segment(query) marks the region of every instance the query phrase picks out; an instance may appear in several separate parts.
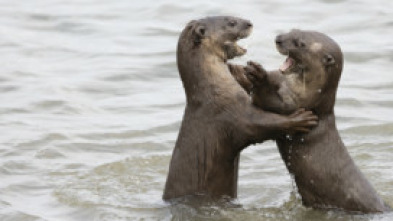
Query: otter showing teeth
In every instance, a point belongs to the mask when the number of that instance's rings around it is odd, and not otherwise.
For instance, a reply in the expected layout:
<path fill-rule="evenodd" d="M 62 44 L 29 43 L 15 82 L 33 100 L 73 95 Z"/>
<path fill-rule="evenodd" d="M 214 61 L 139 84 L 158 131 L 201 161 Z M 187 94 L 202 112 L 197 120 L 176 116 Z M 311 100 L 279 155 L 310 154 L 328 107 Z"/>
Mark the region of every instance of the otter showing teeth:
<path fill-rule="evenodd" d="M 294 59 L 293 59 L 289 57 L 288 56 L 284 63 L 280 66 L 279 70 L 283 73 L 290 69 L 294 64 L 295 66 L 295 62 Z"/>
<path fill-rule="evenodd" d="M 236 44 L 237 39 L 247 38 L 252 29 L 252 23 L 244 19 L 227 16 L 215 16 L 192 21 L 183 29 L 178 42 L 177 53 L 177 65 L 186 95 L 185 109 L 178 137 L 173 152 L 163 195 L 163 199 L 178 202 L 176 198 L 182 198 L 189 202 L 190 198 L 212 200 L 221 200 L 226 201 L 237 196 L 237 187 L 239 162 L 241 151 L 251 144 L 257 143 L 283 136 L 287 133 L 308 132 L 316 123 L 317 118 L 309 111 L 300 110 L 291 115 L 281 115 L 264 111 L 254 106 L 249 96 L 231 75 L 230 71 L 232 66 L 225 62 L 230 59 L 245 54 L 246 50 Z"/>
<path fill-rule="evenodd" d="M 253 26 L 247 26 L 247 30 L 236 34 L 239 35 L 235 37 L 234 40 L 228 40 L 224 42 L 224 50 L 226 51 L 227 57 L 228 58 L 224 60 L 235 58 L 234 57 L 244 56 L 243 55 L 247 53 L 247 50 L 244 48 L 238 45 L 237 42 L 238 41 L 247 37 L 250 35 L 252 29 L 251 27 Z"/>
<path fill-rule="evenodd" d="M 225 49 L 228 56 L 227 55 L 227 59 L 231 59 L 235 57 L 243 56 L 248 51 L 244 48 L 243 48 L 240 46 L 235 42 L 230 41 L 226 41 L 224 44 Z"/>
<path fill-rule="evenodd" d="M 247 79 L 238 77 L 244 88 L 249 90 L 254 104 L 262 109 L 283 114 L 291 112 L 300 107 L 313 111 L 319 118 L 318 124 L 310 133 L 303 135 L 295 134 L 289 138 L 284 136 L 276 139 L 277 146 L 288 170 L 293 176 L 304 206 L 322 209 L 335 209 L 359 213 L 372 213 L 391 212 L 392 208 L 384 202 L 371 184 L 355 164 L 341 138 L 336 126 L 334 109 L 336 98 L 336 94 L 343 67 L 343 55 L 339 45 L 327 35 L 314 31 L 291 30 L 291 32 L 277 36 L 276 41 L 277 50 L 283 55 L 288 57 L 280 69 L 268 72 L 260 65 L 254 62 L 250 62 L 243 69 Z"/>

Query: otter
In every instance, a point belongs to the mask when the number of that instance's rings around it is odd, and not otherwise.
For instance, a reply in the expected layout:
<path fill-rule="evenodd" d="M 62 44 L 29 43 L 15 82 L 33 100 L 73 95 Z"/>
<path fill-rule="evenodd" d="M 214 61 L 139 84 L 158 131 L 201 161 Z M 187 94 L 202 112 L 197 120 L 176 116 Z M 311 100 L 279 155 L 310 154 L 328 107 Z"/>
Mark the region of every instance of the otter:
<path fill-rule="evenodd" d="M 186 95 L 186 105 L 180 129 L 171 160 L 163 195 L 163 200 L 170 200 L 187 196 L 206 196 L 212 199 L 225 198 L 235 198 L 237 194 L 237 187 L 239 155 L 242 150 L 251 144 L 274 138 L 285 133 L 307 132 L 317 124 L 317 118 L 311 112 L 301 109 L 288 116 L 267 112 L 258 108 L 253 105 L 249 96 L 231 75 L 227 61 L 235 57 L 244 55 L 247 51 L 235 43 L 242 38 L 246 38 L 252 31 L 252 22 L 240 18 L 223 16 L 216 16 L 192 21 L 185 27 L 180 36 L 177 49 L 177 65 Z"/>
<path fill-rule="evenodd" d="M 279 70 L 268 72 L 261 66 L 254 62 L 250 62 L 243 70 L 247 80 L 243 77 L 240 82 L 245 88 L 249 90 L 254 104 L 262 109 L 282 114 L 288 113 L 300 107 L 313 111 L 318 117 L 319 121 L 317 126 L 310 132 L 306 134 L 283 137 L 276 139 L 280 154 L 285 163 L 288 170 L 294 177 L 300 195 L 305 206 L 328 209 L 335 208 L 353 212 L 372 213 L 391 211 L 390 207 L 384 203 L 370 183 L 357 167 L 348 152 L 337 130 L 335 121 L 334 106 L 336 98 L 336 93 L 343 66 L 343 56 L 339 45 L 332 39 L 325 34 L 313 31 L 292 30 L 291 32 L 276 37 L 276 47 L 280 53 L 288 57 Z M 241 68 L 237 67 L 236 75 L 241 75 Z"/>

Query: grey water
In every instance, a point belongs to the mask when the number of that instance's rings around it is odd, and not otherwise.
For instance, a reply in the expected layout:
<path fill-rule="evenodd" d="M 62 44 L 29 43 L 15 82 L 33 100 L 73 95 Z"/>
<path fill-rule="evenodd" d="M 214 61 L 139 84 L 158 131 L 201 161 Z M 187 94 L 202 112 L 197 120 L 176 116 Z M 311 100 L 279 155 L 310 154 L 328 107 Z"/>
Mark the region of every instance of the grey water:
<path fill-rule="evenodd" d="M 247 0 L 222 0 L 212 1 L 190 0 L 114 0 L 0 0 L 0 221 L 169 220 L 243 220 L 334 221 L 393 220 L 393 214 L 371 215 L 352 215 L 337 211 L 319 211 L 303 207 L 274 143 L 270 141 L 249 147 L 241 155 L 239 179 L 238 207 L 224 207 L 209 205 L 194 208 L 184 205 L 169 206 L 161 198 L 172 150 L 176 139 L 185 105 L 185 97 L 176 66 L 175 54 L 178 35 L 189 20 L 211 15 L 233 15 L 252 20 L 255 30 L 249 38 L 241 41 L 240 45 L 248 45 L 248 54 L 232 62 L 243 64 L 250 59 L 260 62 L 268 69 L 278 68 L 285 59 L 274 48 L 274 35 L 296 28 L 317 30 L 328 34 L 340 44 L 345 56 L 345 65 L 337 96 L 336 115 L 339 131 L 352 157 L 386 202 L 393 206 L 393 1 L 387 0 L 274 0 L 269 1 Z"/>

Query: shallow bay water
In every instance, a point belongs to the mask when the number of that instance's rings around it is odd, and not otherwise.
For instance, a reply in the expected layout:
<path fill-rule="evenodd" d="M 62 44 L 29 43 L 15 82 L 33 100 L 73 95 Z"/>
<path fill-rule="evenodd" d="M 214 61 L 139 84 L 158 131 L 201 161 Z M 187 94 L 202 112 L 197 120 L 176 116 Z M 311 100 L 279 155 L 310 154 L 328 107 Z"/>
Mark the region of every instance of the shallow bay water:
<path fill-rule="evenodd" d="M 215 1 L 147 0 L 143 1 L 127 0 L 110 1 L 100 0 L 26 0 L 14 1 L 0 0 L 0 190 L 0 220 L 4 221 L 167 220 L 311 220 L 345 221 L 382 220 L 393 220 L 393 214 L 371 215 L 352 215 L 336 211 L 327 212 L 309 209 L 302 206 L 274 143 L 268 142 L 250 147 L 241 154 L 237 203 L 242 207 L 224 207 L 209 205 L 194 208 L 186 205 L 169 206 L 161 198 L 172 150 L 176 140 L 185 104 L 185 97 L 176 66 L 176 46 L 179 33 L 188 21 L 210 15 L 232 15 L 250 19 L 255 26 L 250 38 L 240 41 L 240 45 L 248 45 L 248 54 L 234 61 L 238 63 L 254 60 L 262 63 L 268 69 L 276 68 L 286 59 L 274 49 L 274 35 L 296 28 L 317 30 L 326 33 L 341 45 L 345 57 L 344 70 L 339 87 L 335 112 L 340 133 L 352 157 L 385 201 L 393 206 L 393 40 L 393 1 L 385 0 L 368 1 L 364 0 L 296 0 L 292 1 L 222 0 Z"/>

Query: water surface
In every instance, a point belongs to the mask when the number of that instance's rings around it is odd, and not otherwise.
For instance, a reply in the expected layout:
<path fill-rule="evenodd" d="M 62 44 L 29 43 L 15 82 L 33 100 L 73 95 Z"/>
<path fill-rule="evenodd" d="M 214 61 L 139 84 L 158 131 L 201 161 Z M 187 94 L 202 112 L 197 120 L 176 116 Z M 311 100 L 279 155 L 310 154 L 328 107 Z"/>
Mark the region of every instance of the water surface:
<path fill-rule="evenodd" d="M 178 34 L 189 20 L 210 15 L 234 15 L 249 19 L 255 24 L 252 36 L 241 43 L 249 45 L 249 54 L 234 62 L 241 63 L 251 59 L 261 62 L 269 69 L 276 68 L 286 59 L 277 53 L 273 43 L 275 35 L 293 28 L 312 29 L 327 33 L 341 45 L 345 55 L 345 68 L 339 88 L 336 107 L 337 123 L 342 137 L 356 163 L 376 188 L 384 200 L 393 206 L 393 76 L 392 72 L 393 54 L 393 1 L 385 0 L 368 1 L 364 0 L 299 0 L 291 1 L 223 0 L 215 1 L 179 0 L 143 1 L 67 0 L 29 0 L 11 1 L 1 0 L 0 5 L 0 58 L 1 62 L 0 87 L 0 220 L 9 221 L 162 220 L 301 220 L 357 221 L 370 220 L 393 220 L 393 214 L 374 216 L 350 215 L 338 212 L 323 212 L 302 207 L 274 143 L 270 142 L 250 147 L 243 152 L 240 163 L 238 208 L 224 208 L 212 205 L 196 208 L 180 205 L 172 207 L 160 200 L 171 154 L 178 132 L 185 104 L 184 92 L 176 68 L 175 53 Z"/>

